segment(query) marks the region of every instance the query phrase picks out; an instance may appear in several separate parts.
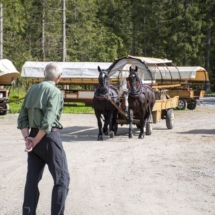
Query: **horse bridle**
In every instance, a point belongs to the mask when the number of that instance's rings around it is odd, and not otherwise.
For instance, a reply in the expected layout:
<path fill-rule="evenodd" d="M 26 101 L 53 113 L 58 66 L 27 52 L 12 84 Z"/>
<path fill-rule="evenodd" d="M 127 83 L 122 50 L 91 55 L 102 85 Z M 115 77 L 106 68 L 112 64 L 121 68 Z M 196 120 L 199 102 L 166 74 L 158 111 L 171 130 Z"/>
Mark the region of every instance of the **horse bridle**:
<path fill-rule="evenodd" d="M 141 79 L 137 76 L 136 72 L 132 72 L 131 74 L 130 72 L 129 78 L 130 86 L 129 95 L 132 97 L 138 97 L 142 92 L 143 94 L 142 84 Z M 133 88 L 133 83 L 134 85 L 133 81 L 135 77 L 136 81 L 137 83 L 138 81 L 138 85 L 135 92 L 134 91 L 133 89 L 133 93 L 131 89 Z M 133 76 L 132 78 L 130 77 Z"/>
<path fill-rule="evenodd" d="M 99 81 L 98 90 L 99 90 L 101 94 L 107 94 L 109 91 L 109 87 L 108 83 L 106 83 L 104 84 L 105 81 L 103 80 L 107 77 L 108 77 L 106 72 L 104 71 L 103 70 L 99 77 Z M 103 85 L 107 85 L 106 86 L 102 86 L 100 82 L 101 78 L 102 79 Z M 105 77 L 102 76 L 105 75 Z"/>

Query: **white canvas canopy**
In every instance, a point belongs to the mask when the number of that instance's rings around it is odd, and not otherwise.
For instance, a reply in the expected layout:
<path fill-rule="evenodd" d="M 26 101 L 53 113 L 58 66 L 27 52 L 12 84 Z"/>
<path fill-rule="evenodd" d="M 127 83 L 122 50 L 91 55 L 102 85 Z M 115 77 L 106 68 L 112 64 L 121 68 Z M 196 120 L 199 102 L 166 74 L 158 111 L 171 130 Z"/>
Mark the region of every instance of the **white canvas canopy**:
<path fill-rule="evenodd" d="M 107 69 L 111 64 L 112 63 L 104 62 L 55 62 L 62 66 L 62 78 L 70 78 L 68 79 L 75 78 L 98 78 L 99 73 L 98 71 L 98 67 L 99 65 L 101 69 Z M 28 61 L 23 65 L 22 70 L 21 77 L 30 78 L 44 78 L 44 72 L 45 66 L 50 62 L 34 62 Z"/>
<path fill-rule="evenodd" d="M 191 80 L 196 79 L 199 72 L 202 72 L 207 73 L 207 71 L 203 68 L 199 66 L 186 67 L 166 66 L 157 66 L 157 67 L 149 65 L 149 68 L 156 80 L 161 80 L 161 79 L 165 80 L 170 79 L 175 80 L 173 79 L 187 80 Z M 202 81 L 206 81 L 208 77 L 204 77 Z"/>
<path fill-rule="evenodd" d="M 123 57 L 115 60 L 108 69 L 109 71 L 109 76 L 115 75 L 118 71 L 122 71 L 124 74 L 124 71 L 129 71 L 129 67 L 132 66 L 132 67 L 137 66 L 139 74 L 143 73 L 142 78 L 143 76 L 145 81 L 154 80 L 178 80 L 178 81 L 183 80 L 198 79 L 198 81 L 204 81 L 208 80 L 208 78 L 207 71 L 203 68 L 199 66 L 187 67 L 178 67 L 173 65 L 171 60 L 166 59 L 150 58 L 146 57 L 126 56 L 128 57 Z M 200 72 L 206 74 L 200 76 Z"/>
<path fill-rule="evenodd" d="M 0 85 L 9 85 L 13 83 L 19 76 L 20 74 L 16 69 L 12 62 L 10 60 L 6 59 L 2 59 L 1 61 L 0 59 Z"/>
<path fill-rule="evenodd" d="M 203 68 L 199 66 L 187 67 L 178 67 L 173 65 L 171 60 L 165 59 L 153 58 L 145 57 L 127 56 L 115 60 L 113 63 L 107 62 L 58 62 L 62 67 L 62 82 L 66 82 L 67 79 L 69 83 L 76 79 L 92 79 L 97 80 L 98 76 L 98 65 L 102 69 L 108 70 L 109 78 L 118 78 L 122 79 L 128 76 L 130 66 L 135 67 L 133 66 L 138 66 L 138 72 L 143 80 L 147 83 L 151 82 L 155 82 L 159 80 L 172 80 L 180 83 L 181 80 L 185 80 L 196 79 L 198 75 L 198 81 L 204 81 L 208 79 L 207 71 Z M 39 79 L 44 78 L 44 72 L 45 66 L 50 62 L 36 62 L 28 61 L 23 65 L 22 70 L 21 77 L 30 78 L 37 78 Z"/>
<path fill-rule="evenodd" d="M 153 65 L 163 64 L 172 63 L 172 61 L 167 59 L 162 59 L 145 57 L 127 56 L 115 60 L 109 68 L 108 67 L 109 72 L 109 76 L 115 75 L 114 74 L 118 71 L 129 70 L 129 67 L 132 66 L 136 66 L 138 67 L 138 71 L 141 71 L 143 74 L 144 72 L 144 79 L 146 80 L 155 79 L 155 75 L 149 70 L 148 64 Z"/>

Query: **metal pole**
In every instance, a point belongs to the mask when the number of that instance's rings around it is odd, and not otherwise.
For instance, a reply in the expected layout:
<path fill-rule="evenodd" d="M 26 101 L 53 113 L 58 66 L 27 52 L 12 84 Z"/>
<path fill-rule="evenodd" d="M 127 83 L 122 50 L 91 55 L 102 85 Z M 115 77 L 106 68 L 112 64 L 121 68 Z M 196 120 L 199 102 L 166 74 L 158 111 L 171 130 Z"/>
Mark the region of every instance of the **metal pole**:
<path fill-rule="evenodd" d="M 62 46 L 63 44 L 62 49 L 63 53 L 62 60 L 64 63 L 66 60 L 66 0 L 63 0 L 62 11 L 62 30 L 63 42 Z"/>
<path fill-rule="evenodd" d="M 0 59 L 3 59 L 3 4 L 0 4 Z"/>
<path fill-rule="evenodd" d="M 42 11 L 43 9 L 42 16 L 42 60 L 45 61 L 45 0 L 43 0 L 43 6 Z"/>

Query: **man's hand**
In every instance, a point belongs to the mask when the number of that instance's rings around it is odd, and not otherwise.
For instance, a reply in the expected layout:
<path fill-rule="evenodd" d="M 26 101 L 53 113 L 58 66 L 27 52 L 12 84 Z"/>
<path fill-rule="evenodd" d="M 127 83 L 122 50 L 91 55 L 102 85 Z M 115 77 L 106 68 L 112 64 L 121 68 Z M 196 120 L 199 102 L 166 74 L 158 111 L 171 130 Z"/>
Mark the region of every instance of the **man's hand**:
<path fill-rule="evenodd" d="M 25 140 L 25 144 L 26 148 L 25 147 L 25 152 L 31 152 L 33 150 L 34 146 L 34 144 L 30 139 L 26 138 Z"/>
<path fill-rule="evenodd" d="M 27 144 L 28 144 L 29 147 L 31 147 L 31 152 L 32 150 L 35 146 L 36 146 L 38 142 L 34 136 L 34 138 L 32 137 L 28 137 L 25 139 Z M 27 146 L 26 147 L 27 149 Z M 30 149 L 29 148 L 29 150 L 30 150 Z"/>
<path fill-rule="evenodd" d="M 26 147 L 25 151 L 28 152 L 32 151 L 35 146 L 39 143 L 46 133 L 45 131 L 41 130 L 39 130 L 38 134 L 34 137 L 26 137 L 25 139 L 26 143 Z"/>

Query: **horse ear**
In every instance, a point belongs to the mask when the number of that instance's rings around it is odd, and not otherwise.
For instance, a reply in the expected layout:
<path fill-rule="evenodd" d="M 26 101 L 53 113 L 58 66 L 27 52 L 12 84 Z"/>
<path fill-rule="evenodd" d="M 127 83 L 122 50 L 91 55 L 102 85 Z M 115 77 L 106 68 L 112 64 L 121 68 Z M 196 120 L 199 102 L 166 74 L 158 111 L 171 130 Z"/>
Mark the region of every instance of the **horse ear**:
<path fill-rule="evenodd" d="M 101 72 L 101 69 L 99 65 L 98 67 L 98 71 Z"/>
<path fill-rule="evenodd" d="M 130 71 L 130 73 L 132 69 L 131 65 L 129 69 Z"/>
<path fill-rule="evenodd" d="M 135 70 L 137 73 L 138 68 L 136 65 Z"/>

